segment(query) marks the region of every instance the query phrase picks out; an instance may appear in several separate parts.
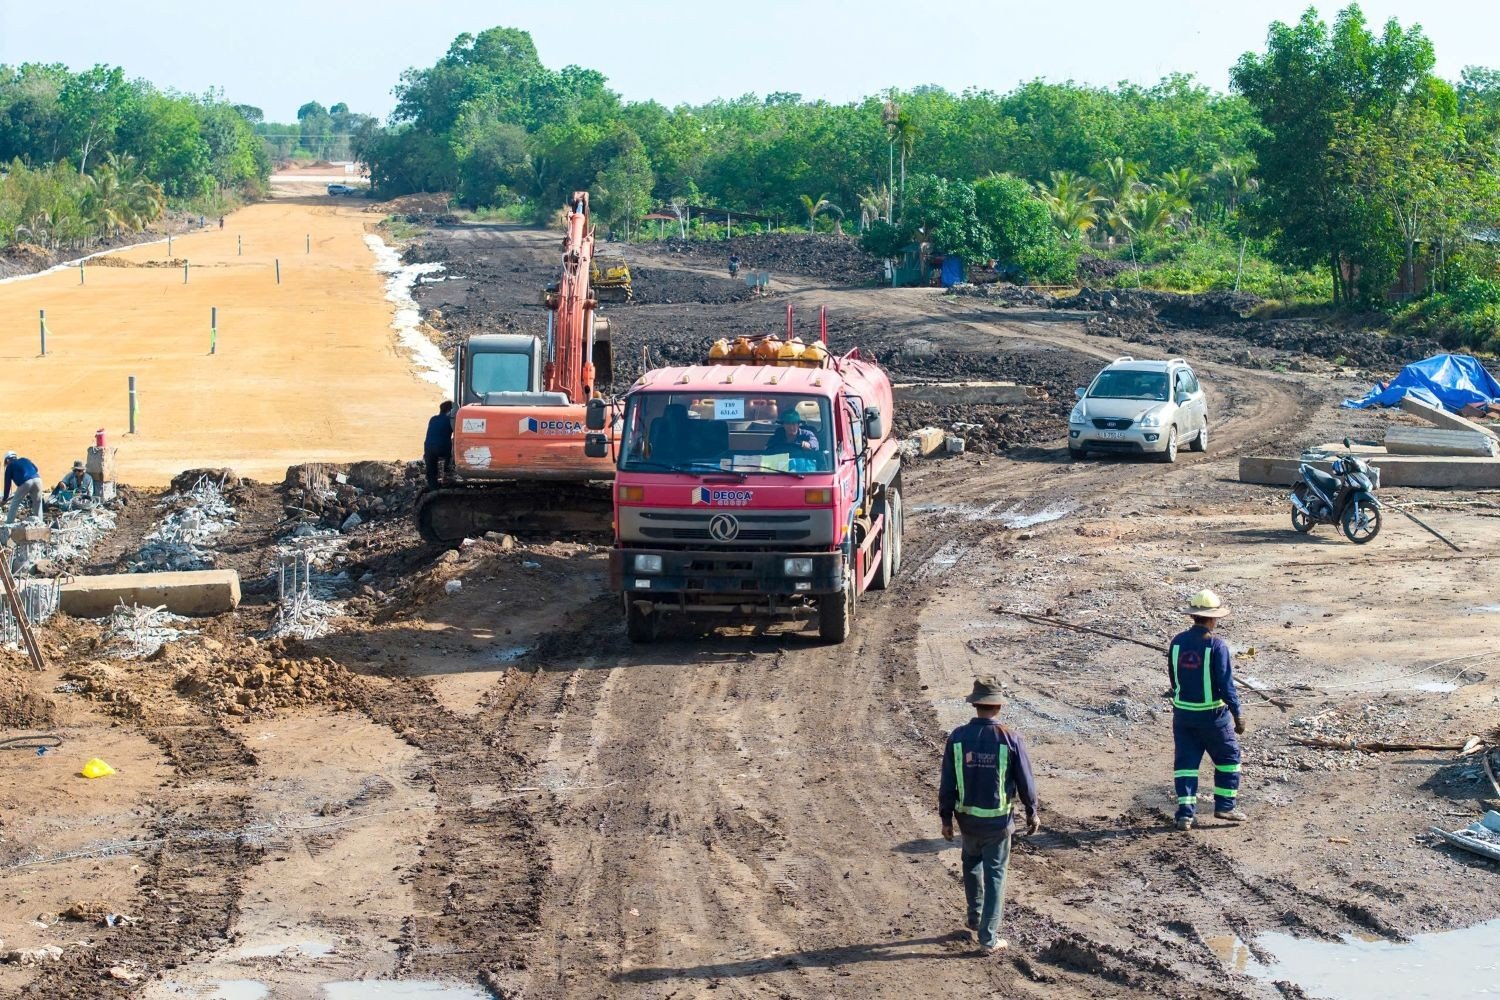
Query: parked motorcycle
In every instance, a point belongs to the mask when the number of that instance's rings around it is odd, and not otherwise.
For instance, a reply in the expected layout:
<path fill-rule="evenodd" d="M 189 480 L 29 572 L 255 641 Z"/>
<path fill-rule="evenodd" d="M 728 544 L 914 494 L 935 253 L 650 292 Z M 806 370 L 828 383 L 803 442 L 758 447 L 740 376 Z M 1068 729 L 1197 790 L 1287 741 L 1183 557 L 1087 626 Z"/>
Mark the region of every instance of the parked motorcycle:
<path fill-rule="evenodd" d="M 1374 539 L 1381 529 L 1381 505 L 1375 495 L 1375 480 L 1367 463 L 1351 452 L 1333 460 L 1332 474 L 1326 473 L 1304 462 L 1298 467 L 1303 480 L 1294 486 L 1290 496 L 1292 525 L 1298 533 L 1307 533 L 1317 524 L 1338 524 L 1347 538 L 1358 545 Z M 1343 442 L 1347 450 L 1353 447 L 1347 437 Z"/>

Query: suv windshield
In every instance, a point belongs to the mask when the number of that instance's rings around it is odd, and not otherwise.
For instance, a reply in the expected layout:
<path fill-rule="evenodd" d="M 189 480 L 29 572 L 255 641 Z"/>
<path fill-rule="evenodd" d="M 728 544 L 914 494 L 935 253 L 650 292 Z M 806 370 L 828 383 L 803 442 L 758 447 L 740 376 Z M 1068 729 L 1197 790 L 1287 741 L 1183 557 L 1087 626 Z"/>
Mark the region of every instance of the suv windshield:
<path fill-rule="evenodd" d="M 683 472 L 728 471 L 740 473 L 828 472 L 832 470 L 831 434 L 827 400 L 817 397 L 750 390 L 723 392 L 641 392 L 630 396 L 625 415 L 619 467 L 622 471 L 678 471 Z"/>
<path fill-rule="evenodd" d="M 1087 394 L 1091 398 L 1134 399 L 1164 401 L 1169 399 L 1167 375 L 1163 372 L 1120 370 L 1106 370 L 1099 374 Z"/>

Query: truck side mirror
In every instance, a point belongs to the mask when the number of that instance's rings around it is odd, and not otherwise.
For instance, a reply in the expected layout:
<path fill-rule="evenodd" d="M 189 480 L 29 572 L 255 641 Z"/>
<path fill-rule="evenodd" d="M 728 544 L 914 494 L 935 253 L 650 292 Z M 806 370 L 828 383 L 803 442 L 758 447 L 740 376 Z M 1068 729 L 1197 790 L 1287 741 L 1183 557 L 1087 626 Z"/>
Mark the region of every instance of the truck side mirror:
<path fill-rule="evenodd" d="M 1075 397 L 1080 400 L 1084 399 L 1086 390 L 1081 387 L 1075 389 Z"/>
<path fill-rule="evenodd" d="M 590 433 L 585 436 L 584 449 L 587 458 L 605 458 L 608 454 L 608 446 L 606 436 L 601 433 Z"/>
<path fill-rule="evenodd" d="M 885 422 L 879 408 L 872 406 L 865 409 L 863 418 L 867 437 L 875 440 L 884 439 L 886 432 Z"/>
<path fill-rule="evenodd" d="M 604 400 L 595 398 L 588 401 L 586 408 L 586 416 L 585 425 L 587 430 L 594 431 L 605 430 L 607 417 L 606 412 L 607 408 Z"/>

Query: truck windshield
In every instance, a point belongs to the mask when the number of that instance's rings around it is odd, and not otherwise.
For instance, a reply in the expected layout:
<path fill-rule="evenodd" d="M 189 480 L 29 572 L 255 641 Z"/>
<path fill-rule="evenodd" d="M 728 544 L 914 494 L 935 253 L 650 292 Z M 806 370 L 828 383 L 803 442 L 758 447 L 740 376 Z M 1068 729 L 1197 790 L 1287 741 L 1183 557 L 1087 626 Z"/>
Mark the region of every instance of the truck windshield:
<path fill-rule="evenodd" d="M 719 470 L 750 474 L 832 472 L 831 426 L 827 399 L 812 396 L 741 391 L 737 392 L 638 392 L 630 397 L 626 410 L 619 468 L 623 471 L 667 471 L 700 472 Z"/>
<path fill-rule="evenodd" d="M 1164 401 L 1168 399 L 1168 383 L 1166 374 L 1161 372 L 1122 370 L 1107 370 L 1099 374 L 1088 393 L 1089 398 L 1138 399 Z"/>
<path fill-rule="evenodd" d="M 530 379 L 531 357 L 524 353 L 491 353 L 475 353 L 469 357 L 470 391 L 482 399 L 487 393 L 510 392 L 525 392 L 531 390 Z"/>

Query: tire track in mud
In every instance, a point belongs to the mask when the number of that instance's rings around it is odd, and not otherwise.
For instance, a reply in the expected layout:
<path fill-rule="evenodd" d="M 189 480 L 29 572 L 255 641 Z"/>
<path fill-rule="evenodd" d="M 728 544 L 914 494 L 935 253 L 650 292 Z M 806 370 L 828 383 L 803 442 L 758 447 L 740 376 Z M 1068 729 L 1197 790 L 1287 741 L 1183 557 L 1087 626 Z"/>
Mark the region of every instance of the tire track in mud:
<path fill-rule="evenodd" d="M 142 733 L 161 748 L 176 772 L 153 823 L 152 836 L 163 841 L 142 865 L 144 872 L 137 886 L 142 906 L 135 923 L 94 931 L 90 948 L 69 948 L 58 964 L 44 966 L 18 996 L 30 1000 L 67 1000 L 138 994 L 142 987 L 110 977 L 110 968 L 123 965 L 147 979 L 224 945 L 239 911 L 245 871 L 260 860 L 264 851 L 244 838 L 249 809 L 249 795 L 232 789 L 245 787 L 245 770 L 257 766 L 256 757 L 233 732 L 200 715 L 192 721 L 171 726 L 141 726 Z"/>

